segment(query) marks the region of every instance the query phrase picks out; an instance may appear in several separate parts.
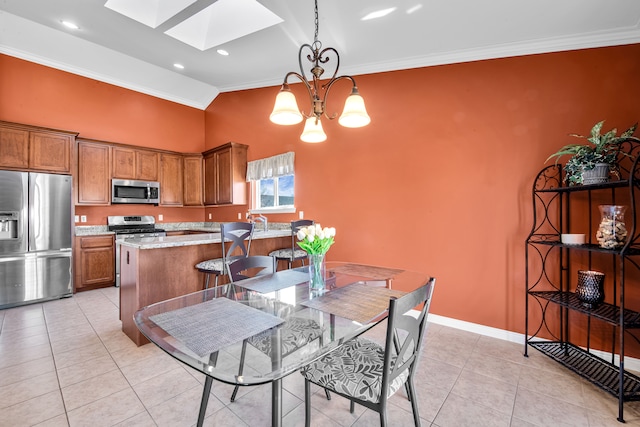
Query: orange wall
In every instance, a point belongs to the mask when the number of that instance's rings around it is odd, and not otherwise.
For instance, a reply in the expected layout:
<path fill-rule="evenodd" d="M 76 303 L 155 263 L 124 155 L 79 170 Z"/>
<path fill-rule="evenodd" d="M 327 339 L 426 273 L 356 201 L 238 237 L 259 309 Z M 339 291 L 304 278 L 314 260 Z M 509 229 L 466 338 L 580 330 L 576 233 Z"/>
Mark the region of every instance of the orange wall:
<path fill-rule="evenodd" d="M 273 125 L 268 119 L 278 87 L 220 94 L 206 111 L 206 148 L 231 140 L 249 145 L 249 160 L 293 150 L 296 154 L 296 208 L 322 224 L 337 227 L 337 239 L 327 258 L 362 262 L 425 271 L 438 278 L 432 313 L 517 332 L 524 332 L 524 242 L 531 228 L 531 189 L 534 177 L 544 165 L 545 159 L 562 145 L 575 141 L 568 133 L 588 133 L 594 123 L 606 118 L 605 128 L 626 128 L 639 119 L 640 44 L 448 65 L 355 77 L 373 122 L 361 130 L 341 128 L 336 122 L 322 121 L 328 140 L 318 145 L 299 142 L 302 124 L 289 127 Z M 233 220 L 241 209 L 229 207 L 216 210 L 219 220 Z M 340 110 L 345 96 L 336 89 L 332 90 L 333 109 Z M 295 219 L 295 215 L 274 215 L 273 221 Z M 300 91 L 297 96 L 300 108 L 309 110 Z"/>
<path fill-rule="evenodd" d="M 150 96 L 8 56 L 0 55 L 0 120 L 47 127 L 78 132 L 80 137 L 183 152 L 204 152 L 204 113 L 200 110 Z M 164 214 L 164 222 L 203 221 L 203 208 L 187 209 L 136 206 L 134 214 L 149 215 Z M 76 214 L 88 216 L 87 225 L 106 225 L 106 215 L 132 214 L 130 206 L 121 207 L 76 207 Z"/>
<path fill-rule="evenodd" d="M 0 55 L 0 119 L 77 131 L 85 137 L 181 151 L 202 151 L 232 140 L 249 145 L 249 160 L 293 150 L 296 154 L 296 207 L 308 217 L 338 229 L 336 243 L 329 253 L 329 259 L 356 261 L 426 271 L 439 279 L 432 309 L 435 314 L 518 332 L 524 331 L 524 241 L 531 227 L 531 185 L 548 155 L 572 140 L 567 133 L 587 133 L 594 123 L 606 118 L 605 128 L 625 128 L 638 120 L 640 45 L 624 46 L 501 59 L 358 76 L 357 81 L 373 122 L 365 129 L 344 129 L 334 122 L 323 121 L 328 140 L 318 145 L 299 142 L 302 125 L 281 128 L 267 121 L 278 87 L 232 92 L 219 95 L 205 112 L 12 58 Z M 202 209 L 150 208 L 151 214 L 162 213 L 173 221 L 205 220 L 202 212 L 213 213 L 215 221 L 233 221 L 247 206 Z M 107 213 L 121 214 L 122 207 L 78 208 L 77 213 L 88 212 L 102 225 Z M 333 88 L 330 109 L 340 110 L 348 88 Z M 270 222 L 290 221 L 297 215 L 270 215 Z"/>

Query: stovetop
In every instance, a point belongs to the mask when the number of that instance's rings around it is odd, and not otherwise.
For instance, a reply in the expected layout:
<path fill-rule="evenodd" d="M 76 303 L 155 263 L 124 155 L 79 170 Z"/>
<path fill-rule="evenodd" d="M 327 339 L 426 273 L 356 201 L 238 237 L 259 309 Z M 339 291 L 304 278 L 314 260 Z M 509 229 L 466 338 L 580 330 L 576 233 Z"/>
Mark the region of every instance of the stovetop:
<path fill-rule="evenodd" d="M 165 233 L 165 229 L 157 228 L 155 226 L 155 218 L 152 216 L 108 216 L 108 230 L 116 233 L 116 235 L 141 235 L 156 234 Z"/>

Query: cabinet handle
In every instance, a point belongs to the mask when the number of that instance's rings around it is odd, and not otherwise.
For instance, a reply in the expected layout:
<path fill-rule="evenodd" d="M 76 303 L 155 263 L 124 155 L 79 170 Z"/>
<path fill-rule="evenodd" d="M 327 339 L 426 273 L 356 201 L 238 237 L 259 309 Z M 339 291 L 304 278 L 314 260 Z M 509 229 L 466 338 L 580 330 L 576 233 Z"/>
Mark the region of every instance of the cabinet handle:
<path fill-rule="evenodd" d="M 127 251 L 126 256 L 126 263 L 129 264 L 129 251 Z"/>

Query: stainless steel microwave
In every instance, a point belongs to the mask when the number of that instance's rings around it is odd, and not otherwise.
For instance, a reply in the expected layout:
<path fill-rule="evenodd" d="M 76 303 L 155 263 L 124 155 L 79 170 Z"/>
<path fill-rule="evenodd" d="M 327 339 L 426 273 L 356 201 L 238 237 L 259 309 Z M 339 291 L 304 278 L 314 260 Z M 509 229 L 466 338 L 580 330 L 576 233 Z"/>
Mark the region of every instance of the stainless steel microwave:
<path fill-rule="evenodd" d="M 160 186 L 159 182 L 131 180 L 112 179 L 112 198 L 111 202 L 114 204 L 158 204 L 160 196 Z"/>

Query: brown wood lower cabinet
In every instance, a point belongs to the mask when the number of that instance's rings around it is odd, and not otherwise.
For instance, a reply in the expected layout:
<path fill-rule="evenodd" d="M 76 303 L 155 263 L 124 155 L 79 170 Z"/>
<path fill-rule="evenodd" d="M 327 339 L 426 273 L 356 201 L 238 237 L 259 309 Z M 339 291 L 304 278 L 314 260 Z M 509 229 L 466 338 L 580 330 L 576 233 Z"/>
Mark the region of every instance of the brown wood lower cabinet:
<path fill-rule="evenodd" d="M 80 291 L 115 285 L 115 240 L 113 235 L 105 236 L 88 236 L 76 237 L 75 270 L 75 290 Z"/>

